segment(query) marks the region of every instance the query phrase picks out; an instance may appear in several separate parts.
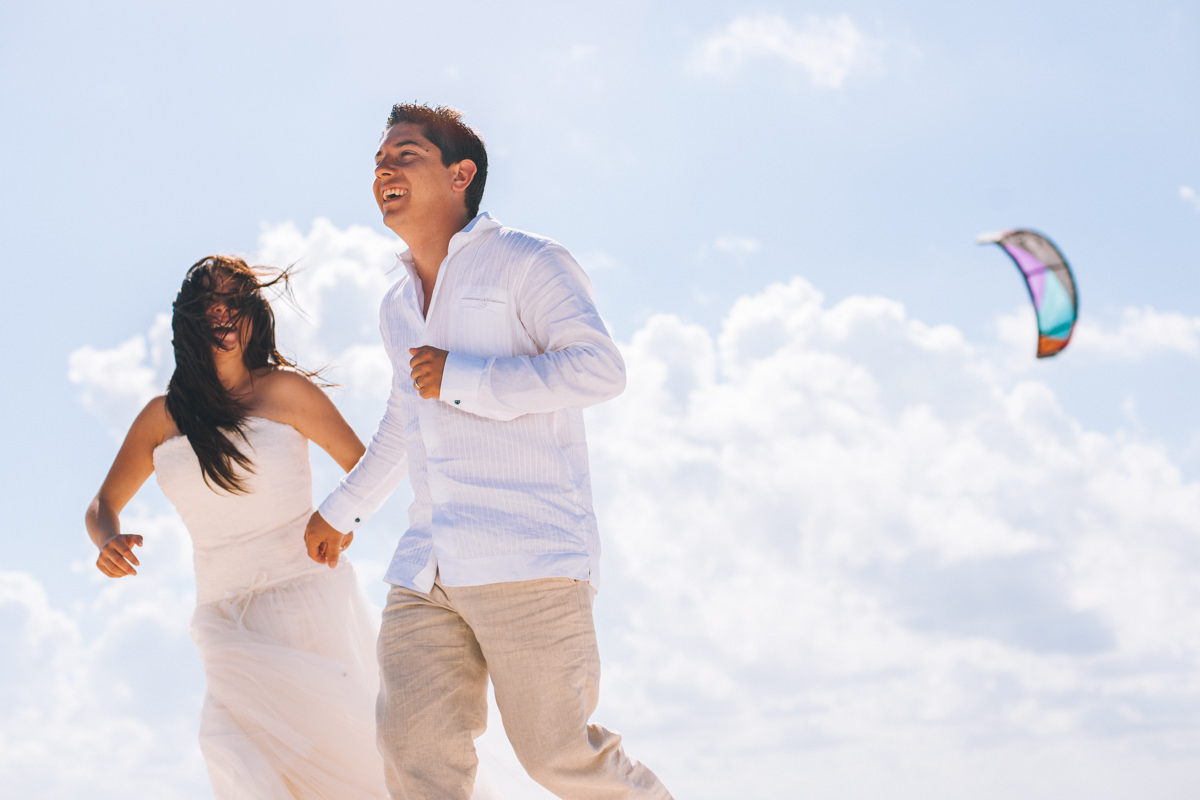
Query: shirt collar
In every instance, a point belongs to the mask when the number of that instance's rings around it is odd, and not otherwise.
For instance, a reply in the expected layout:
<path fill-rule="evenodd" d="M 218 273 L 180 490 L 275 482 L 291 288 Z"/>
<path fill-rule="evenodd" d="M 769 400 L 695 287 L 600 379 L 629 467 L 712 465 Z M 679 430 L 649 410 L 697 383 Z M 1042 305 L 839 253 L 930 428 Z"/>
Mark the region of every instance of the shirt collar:
<path fill-rule="evenodd" d="M 469 243 L 480 238 L 489 232 L 502 226 L 489 212 L 480 212 L 463 228 L 452 236 L 448 246 L 447 260 Z M 414 266 L 411 250 L 407 247 L 398 254 L 396 263 L 388 273 L 394 272 L 402 267 L 415 277 Z"/>

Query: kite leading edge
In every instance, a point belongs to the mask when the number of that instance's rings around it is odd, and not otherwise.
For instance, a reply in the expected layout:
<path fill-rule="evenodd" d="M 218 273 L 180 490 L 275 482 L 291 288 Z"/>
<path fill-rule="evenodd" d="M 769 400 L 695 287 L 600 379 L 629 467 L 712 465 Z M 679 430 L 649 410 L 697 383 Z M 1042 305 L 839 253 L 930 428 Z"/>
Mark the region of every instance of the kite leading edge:
<path fill-rule="evenodd" d="M 1036 312 L 1039 334 L 1037 352 L 1037 358 L 1050 357 L 1063 350 L 1070 340 L 1078 314 L 1078 294 L 1073 276 L 1062 253 L 1045 237 L 1033 231 L 1019 229 L 978 236 L 978 243 L 996 243 L 1011 257 L 1023 276 Z"/>

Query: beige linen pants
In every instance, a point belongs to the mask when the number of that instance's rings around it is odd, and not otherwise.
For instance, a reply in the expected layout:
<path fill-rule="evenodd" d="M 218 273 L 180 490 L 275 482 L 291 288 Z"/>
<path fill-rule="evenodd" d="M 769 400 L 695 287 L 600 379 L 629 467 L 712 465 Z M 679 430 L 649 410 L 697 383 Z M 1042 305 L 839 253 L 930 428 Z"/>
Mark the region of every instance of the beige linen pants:
<path fill-rule="evenodd" d="M 384 760 L 388 788 L 393 800 L 468 800 L 478 764 L 473 740 L 486 729 L 487 681 L 490 674 L 505 730 L 517 756 L 531 777 L 559 797 L 598 800 L 609 798 L 651 798 L 669 800 L 670 795 L 654 773 L 622 752 L 619 735 L 587 721 L 597 705 L 600 667 L 592 616 L 592 591 L 589 584 L 564 577 L 466 587 L 444 587 L 437 581 L 428 595 L 393 586 L 384 613 L 378 648 L 382 684 L 377 706 L 378 745 Z"/>

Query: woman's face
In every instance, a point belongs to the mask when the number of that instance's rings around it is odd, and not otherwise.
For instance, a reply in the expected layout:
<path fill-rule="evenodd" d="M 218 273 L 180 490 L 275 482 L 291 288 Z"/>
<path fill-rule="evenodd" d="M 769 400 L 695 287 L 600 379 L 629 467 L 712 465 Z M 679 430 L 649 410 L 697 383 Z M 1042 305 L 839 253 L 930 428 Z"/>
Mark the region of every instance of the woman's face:
<path fill-rule="evenodd" d="M 238 282 L 228 273 L 218 275 L 206 313 L 214 338 L 214 349 L 224 352 L 241 351 L 249 340 L 252 324 L 248 315 L 238 313 L 244 306 L 244 296 L 239 291 Z"/>

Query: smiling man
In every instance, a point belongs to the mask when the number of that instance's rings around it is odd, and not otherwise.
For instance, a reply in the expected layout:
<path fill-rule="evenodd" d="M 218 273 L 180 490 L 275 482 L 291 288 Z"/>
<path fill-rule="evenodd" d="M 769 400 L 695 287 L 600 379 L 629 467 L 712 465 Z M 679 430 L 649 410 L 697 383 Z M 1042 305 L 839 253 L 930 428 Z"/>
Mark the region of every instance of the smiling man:
<path fill-rule="evenodd" d="M 376 723 L 393 798 L 468 798 L 478 764 L 473 740 L 485 729 L 489 675 L 506 732 L 521 762 L 534 779 L 562 798 L 670 798 L 653 771 L 624 755 L 618 735 L 588 721 L 598 701 L 599 661 L 592 615 L 600 546 L 592 502 L 582 409 L 620 394 L 625 383 L 623 362 L 595 307 L 588 279 L 569 253 L 554 241 L 503 226 L 478 209 L 488 172 L 485 145 L 453 109 L 398 104 L 393 108 L 376 159 L 374 193 L 386 225 L 409 246 L 399 257 L 406 271 L 382 302 L 381 331 L 395 373 L 386 411 L 363 459 L 312 516 L 305 537 L 310 556 L 333 567 L 350 536 L 408 475 L 416 498 L 385 579 L 391 584 L 378 647 L 382 677 Z"/>

